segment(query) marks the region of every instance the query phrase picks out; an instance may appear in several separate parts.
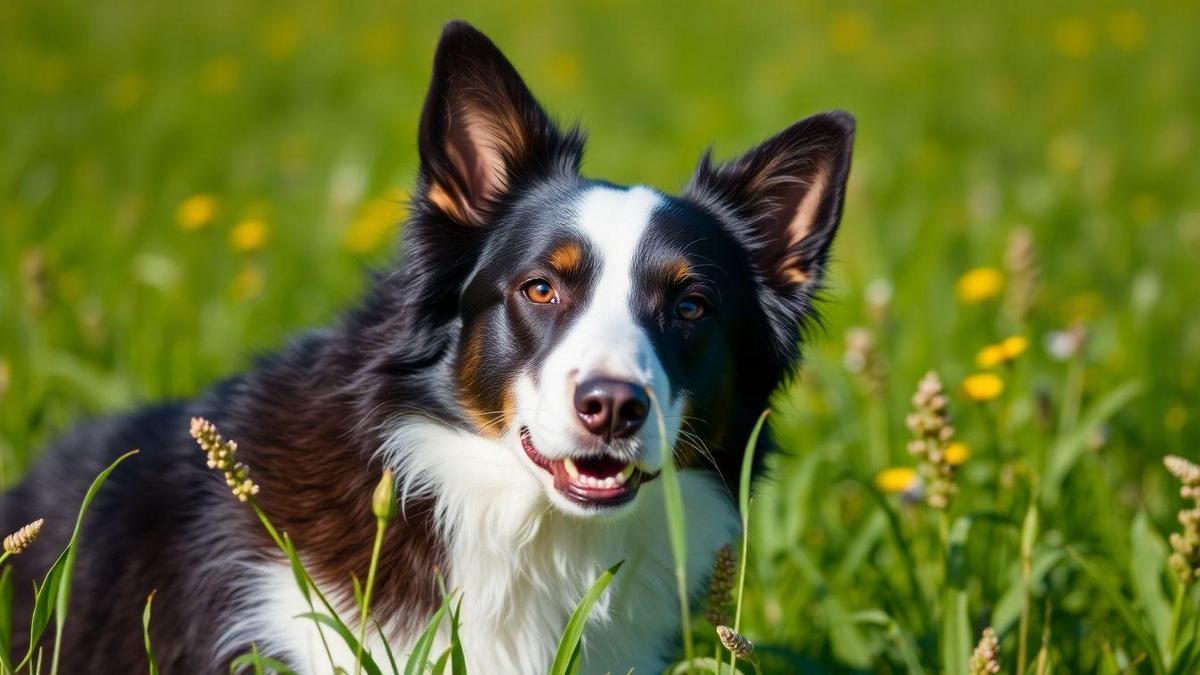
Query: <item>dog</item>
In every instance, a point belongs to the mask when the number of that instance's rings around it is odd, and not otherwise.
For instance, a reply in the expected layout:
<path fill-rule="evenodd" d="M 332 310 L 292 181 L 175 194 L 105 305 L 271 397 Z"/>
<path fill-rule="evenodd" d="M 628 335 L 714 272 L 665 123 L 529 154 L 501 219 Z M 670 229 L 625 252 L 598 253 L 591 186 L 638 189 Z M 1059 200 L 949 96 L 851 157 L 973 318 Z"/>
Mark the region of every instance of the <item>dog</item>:
<path fill-rule="evenodd" d="M 394 471 L 398 514 L 382 541 L 368 649 L 382 655 L 382 640 L 402 659 L 442 601 L 437 576 L 460 598 L 461 643 L 473 670 L 494 673 L 544 673 L 572 610 L 599 574 L 620 560 L 625 564 L 592 612 L 583 638 L 582 673 L 660 672 L 677 650 L 680 616 L 661 474 L 665 462 L 675 465 L 686 517 L 688 593 L 698 597 L 715 552 L 740 534 L 734 498 L 748 437 L 773 392 L 795 371 L 842 212 L 855 126 L 852 116 L 836 110 L 803 119 L 733 160 L 718 164 L 706 153 L 680 196 L 582 177 L 583 133 L 556 125 L 497 46 L 466 22 L 451 22 L 440 37 L 419 129 L 419 171 L 396 264 L 372 277 L 365 299 L 331 328 L 310 333 L 193 400 L 163 403 L 81 425 L 57 441 L 0 504 L 6 531 L 45 517 L 42 539 L 13 561 L 15 654 L 27 648 L 33 580 L 40 580 L 68 539 L 87 485 L 121 452 L 141 449 L 112 473 L 90 507 L 81 536 L 59 667 L 69 673 L 135 672 L 146 668 L 141 619 L 147 595 L 156 590 L 149 634 L 164 672 L 227 672 L 232 659 L 254 648 L 300 672 L 329 672 L 328 659 L 291 570 L 251 509 L 237 500 L 189 435 L 189 419 L 204 417 L 239 444 L 238 456 L 260 488 L 255 500 L 280 531 L 288 534 L 316 583 L 346 617 L 356 616 L 351 577 L 366 578 L 374 534 L 371 494 L 385 467 Z M 329 630 L 324 633 L 336 661 L 347 667 L 354 657 Z M 768 431 L 759 438 L 754 474 L 773 445 Z"/>

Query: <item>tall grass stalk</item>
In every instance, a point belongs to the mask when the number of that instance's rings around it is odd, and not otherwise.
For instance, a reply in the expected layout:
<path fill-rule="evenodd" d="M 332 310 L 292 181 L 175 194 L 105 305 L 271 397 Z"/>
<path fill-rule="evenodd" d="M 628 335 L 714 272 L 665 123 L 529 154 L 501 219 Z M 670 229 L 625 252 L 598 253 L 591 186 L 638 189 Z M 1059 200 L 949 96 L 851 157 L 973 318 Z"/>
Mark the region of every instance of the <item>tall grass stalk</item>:
<path fill-rule="evenodd" d="M 662 406 L 648 387 L 646 390 L 654 406 L 662 460 L 662 474 L 664 498 L 669 530 L 669 536 L 673 554 L 679 602 L 681 629 L 684 645 L 685 659 L 690 665 L 694 656 L 693 640 L 690 628 L 690 613 L 687 580 L 686 519 L 681 492 L 674 462 L 674 451 L 667 443 Z"/>
<path fill-rule="evenodd" d="M 742 529 L 742 543 L 740 556 L 734 620 L 734 631 L 740 633 L 748 552 L 750 507 L 751 503 L 750 488 L 754 459 L 760 434 L 770 411 L 769 409 L 763 411 L 755 425 L 748 440 L 743 457 L 739 486 L 739 511 Z M 737 654 L 731 651 L 730 671 L 736 673 Z"/>
<path fill-rule="evenodd" d="M 1021 574 L 1022 594 L 1018 634 L 1017 673 L 1022 674 L 1026 672 L 1028 645 L 1028 635 L 1030 619 L 1030 600 L 1033 548 L 1036 541 L 1039 519 L 1036 496 L 1032 496 L 1022 527 L 1021 540 Z M 1036 495 L 1037 491 L 1035 487 L 1031 494 Z"/>
<path fill-rule="evenodd" d="M 385 470 L 372 496 L 372 510 L 375 517 L 376 529 L 366 584 L 362 595 L 359 628 L 359 634 L 355 658 L 355 675 L 361 674 L 362 659 L 372 595 L 384 536 L 388 523 L 395 516 L 394 478 L 390 469 Z"/>

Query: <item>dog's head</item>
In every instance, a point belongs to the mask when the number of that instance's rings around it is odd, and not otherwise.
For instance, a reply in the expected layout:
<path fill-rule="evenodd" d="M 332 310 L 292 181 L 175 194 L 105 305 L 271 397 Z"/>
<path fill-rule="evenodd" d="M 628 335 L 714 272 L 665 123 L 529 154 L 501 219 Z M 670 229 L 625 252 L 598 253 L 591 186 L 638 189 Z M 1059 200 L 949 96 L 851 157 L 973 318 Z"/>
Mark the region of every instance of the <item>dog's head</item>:
<path fill-rule="evenodd" d="M 715 166 L 706 155 L 680 197 L 643 187 L 626 187 L 580 177 L 583 138 L 577 130 L 562 131 L 539 105 L 510 63 L 485 36 L 462 22 L 446 27 L 437 51 L 419 133 L 420 179 L 407 236 L 407 264 L 426 272 L 425 291 L 445 315 L 460 422 L 475 433 L 502 439 L 559 508 L 580 515 L 617 511 L 635 499 L 640 484 L 657 476 L 665 460 L 662 447 L 674 449 L 677 465 L 712 468 L 733 485 L 748 432 L 773 391 L 796 365 L 802 325 L 808 320 L 839 219 L 849 167 L 854 123 L 845 112 L 826 113 L 802 120 L 733 161 Z"/>

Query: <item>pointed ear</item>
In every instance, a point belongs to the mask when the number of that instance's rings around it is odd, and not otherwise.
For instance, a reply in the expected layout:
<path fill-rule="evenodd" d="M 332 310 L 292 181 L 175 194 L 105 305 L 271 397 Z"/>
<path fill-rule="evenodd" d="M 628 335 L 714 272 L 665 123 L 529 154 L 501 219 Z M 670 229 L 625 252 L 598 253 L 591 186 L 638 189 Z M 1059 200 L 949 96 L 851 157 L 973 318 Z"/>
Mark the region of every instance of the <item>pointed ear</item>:
<path fill-rule="evenodd" d="M 562 135 L 535 99 L 509 61 L 487 37 L 465 22 L 453 21 L 445 26 L 435 54 L 431 84 L 423 109 L 419 135 L 421 163 L 421 196 L 437 209 L 461 224 L 479 225 L 485 222 L 490 209 L 522 180 L 553 172 L 577 172 L 582 154 L 582 138 L 575 130 Z"/>
<path fill-rule="evenodd" d="M 798 122 L 738 158 L 714 167 L 708 154 L 703 157 L 684 194 L 715 209 L 739 228 L 753 250 L 758 268 L 769 285 L 780 290 L 807 289 L 820 282 L 828 253 L 841 217 L 845 187 L 849 171 L 855 124 L 854 118 L 846 112 L 834 111 L 812 116 Z"/>

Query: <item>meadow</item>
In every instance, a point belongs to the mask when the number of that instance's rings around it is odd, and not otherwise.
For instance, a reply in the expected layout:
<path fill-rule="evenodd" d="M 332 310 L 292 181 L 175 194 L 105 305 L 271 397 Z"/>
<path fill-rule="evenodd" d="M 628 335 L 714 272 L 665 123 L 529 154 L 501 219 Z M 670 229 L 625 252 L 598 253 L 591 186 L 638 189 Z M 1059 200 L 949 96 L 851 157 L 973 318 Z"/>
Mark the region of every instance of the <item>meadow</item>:
<path fill-rule="evenodd" d="M 848 199 L 819 327 L 809 334 L 802 374 L 774 401 L 772 419 L 782 450 L 753 497 L 740 623 L 766 673 L 963 673 L 985 627 L 995 630 L 1002 673 L 1190 673 L 1200 671 L 1200 592 L 1168 558 L 1190 550 L 1181 567 L 1196 570 L 1197 522 L 1176 519 L 1191 503 L 1162 461 L 1169 454 L 1200 462 L 1200 168 L 1199 5 L 1190 2 L 836 3 L 515 2 L 433 7 L 417 3 L 178 3 L 9 0 L 0 8 L 0 486 L 16 482 L 45 442 L 77 420 L 161 397 L 190 396 L 305 329 L 329 322 L 358 295 L 370 270 L 389 261 L 416 169 L 416 123 L 439 27 L 449 17 L 470 19 L 503 47 L 548 108 L 590 130 L 585 173 L 674 191 L 683 185 L 705 146 L 726 158 L 805 114 L 836 107 L 855 113 L 859 131 Z M 698 611 L 693 624 L 697 653 L 712 653 L 715 633 Z"/>

